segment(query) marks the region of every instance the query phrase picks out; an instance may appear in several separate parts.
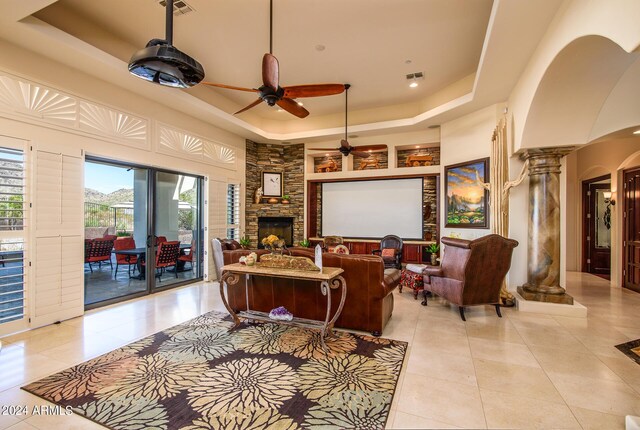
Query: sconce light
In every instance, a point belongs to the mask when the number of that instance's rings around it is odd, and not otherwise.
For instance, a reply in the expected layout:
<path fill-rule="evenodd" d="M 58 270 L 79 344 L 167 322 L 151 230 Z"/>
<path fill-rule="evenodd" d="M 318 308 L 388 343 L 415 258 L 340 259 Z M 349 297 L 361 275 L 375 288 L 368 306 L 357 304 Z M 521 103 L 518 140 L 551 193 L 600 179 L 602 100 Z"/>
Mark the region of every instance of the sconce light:
<path fill-rule="evenodd" d="M 615 204 L 616 204 L 614 199 L 612 199 L 612 192 L 610 191 L 605 191 L 604 193 L 603 191 L 604 202 L 609 205 L 615 206 Z"/>

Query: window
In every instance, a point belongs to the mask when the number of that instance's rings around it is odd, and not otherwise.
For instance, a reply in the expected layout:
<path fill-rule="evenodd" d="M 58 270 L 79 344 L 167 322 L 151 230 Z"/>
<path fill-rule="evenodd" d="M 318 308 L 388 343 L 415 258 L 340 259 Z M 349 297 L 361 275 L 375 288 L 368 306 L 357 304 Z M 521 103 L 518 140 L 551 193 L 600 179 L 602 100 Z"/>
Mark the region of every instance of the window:
<path fill-rule="evenodd" d="M 240 184 L 228 184 L 227 189 L 227 238 L 238 240 L 240 239 Z"/>
<path fill-rule="evenodd" d="M 23 151 L 15 149 L 0 147 L 0 324 L 23 319 L 25 307 L 24 280 L 24 232 L 25 206 L 24 196 L 25 190 L 24 157 Z"/>

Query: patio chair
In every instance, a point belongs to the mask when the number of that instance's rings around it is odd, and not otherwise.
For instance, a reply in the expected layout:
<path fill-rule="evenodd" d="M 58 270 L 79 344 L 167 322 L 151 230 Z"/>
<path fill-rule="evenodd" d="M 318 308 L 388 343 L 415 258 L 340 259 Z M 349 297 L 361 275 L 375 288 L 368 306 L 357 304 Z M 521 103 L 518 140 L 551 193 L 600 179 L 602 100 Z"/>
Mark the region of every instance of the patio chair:
<path fill-rule="evenodd" d="M 114 277 L 117 277 L 117 273 L 119 265 L 128 265 L 128 270 L 129 276 L 131 276 L 131 266 L 133 266 L 134 273 L 137 264 L 138 258 L 134 255 L 125 255 L 116 253 L 115 252 L 116 260 L 116 268 L 115 272 Z M 122 250 L 135 249 L 136 247 L 135 240 L 131 237 L 124 237 L 119 239 L 114 242 L 114 247 L 115 251 Z"/>
<path fill-rule="evenodd" d="M 113 271 L 113 268 L 111 258 L 111 251 L 114 245 L 114 241 L 112 240 L 101 238 L 91 240 L 89 244 L 85 241 L 85 263 L 88 263 L 90 268 L 91 273 L 93 274 L 92 263 L 99 262 L 99 269 L 101 269 L 101 263 L 108 261 Z"/>
<path fill-rule="evenodd" d="M 156 275 L 160 280 L 164 272 L 167 267 L 174 267 L 175 273 L 175 277 L 178 278 L 178 273 L 176 267 L 180 249 L 180 241 L 167 241 L 159 243 L 156 255 Z M 145 267 L 146 262 L 141 264 Z"/>
<path fill-rule="evenodd" d="M 189 248 L 188 253 L 186 253 L 179 255 L 178 260 L 185 263 L 185 266 L 187 262 L 190 263 L 192 272 L 194 269 L 193 260 L 195 253 L 194 255 L 195 248 L 193 240 L 191 243 L 191 247 Z"/>

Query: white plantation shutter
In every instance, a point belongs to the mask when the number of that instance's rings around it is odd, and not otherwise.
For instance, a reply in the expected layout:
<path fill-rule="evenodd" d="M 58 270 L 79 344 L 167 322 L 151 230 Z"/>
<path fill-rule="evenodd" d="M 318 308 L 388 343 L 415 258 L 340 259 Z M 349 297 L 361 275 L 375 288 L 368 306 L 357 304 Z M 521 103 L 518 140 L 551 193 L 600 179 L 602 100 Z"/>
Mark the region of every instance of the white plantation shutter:
<path fill-rule="evenodd" d="M 208 181 L 208 232 L 206 249 L 208 249 L 208 268 L 212 269 L 207 271 L 207 280 L 215 280 L 216 276 L 215 263 L 213 259 L 213 254 L 211 250 L 210 240 L 213 238 L 222 238 L 226 237 L 227 217 L 227 181 L 211 180 Z"/>
<path fill-rule="evenodd" d="M 229 183 L 227 187 L 227 225 L 226 238 L 238 240 L 240 239 L 240 213 L 241 209 L 240 198 L 240 184 Z"/>
<path fill-rule="evenodd" d="M 210 180 L 209 183 L 209 238 L 226 238 L 227 218 L 227 204 L 226 200 L 227 192 L 227 183 L 222 181 Z"/>
<path fill-rule="evenodd" d="M 83 158 L 80 151 L 64 151 L 56 152 L 48 150 L 34 149 L 34 209 L 36 220 L 33 234 L 35 246 L 32 262 L 33 278 L 34 282 L 31 321 L 33 327 L 44 325 L 80 315 L 84 312 L 84 286 L 83 265 L 84 261 L 83 222 L 82 208 L 83 200 Z"/>

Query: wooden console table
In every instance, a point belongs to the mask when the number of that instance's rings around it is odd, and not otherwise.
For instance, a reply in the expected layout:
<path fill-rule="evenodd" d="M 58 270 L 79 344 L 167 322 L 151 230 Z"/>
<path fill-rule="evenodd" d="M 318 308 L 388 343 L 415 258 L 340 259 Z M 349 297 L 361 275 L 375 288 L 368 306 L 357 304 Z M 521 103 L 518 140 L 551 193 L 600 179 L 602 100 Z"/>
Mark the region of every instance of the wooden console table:
<path fill-rule="evenodd" d="M 333 327 L 343 308 L 346 297 L 346 283 L 341 274 L 345 271 L 341 268 L 331 267 L 323 267 L 322 272 L 307 271 L 262 267 L 258 263 L 252 267 L 237 263 L 222 266 L 222 274 L 220 282 L 220 292 L 223 303 L 234 320 L 234 328 L 240 324 L 240 318 L 251 320 L 274 322 L 319 330 L 323 351 L 327 352 L 325 341 L 326 335 L 333 335 Z M 294 317 L 292 321 L 273 320 L 268 313 L 251 310 L 249 304 L 249 285 L 251 281 L 251 276 L 260 276 L 318 281 L 323 295 L 327 297 L 326 317 L 324 321 L 319 321 Z M 229 305 L 224 290 L 224 285 L 234 285 L 240 280 L 240 275 L 244 275 L 246 280 L 245 284 L 246 292 L 246 304 L 247 310 L 236 313 Z M 331 290 L 341 288 L 341 299 L 337 309 L 331 318 Z"/>

